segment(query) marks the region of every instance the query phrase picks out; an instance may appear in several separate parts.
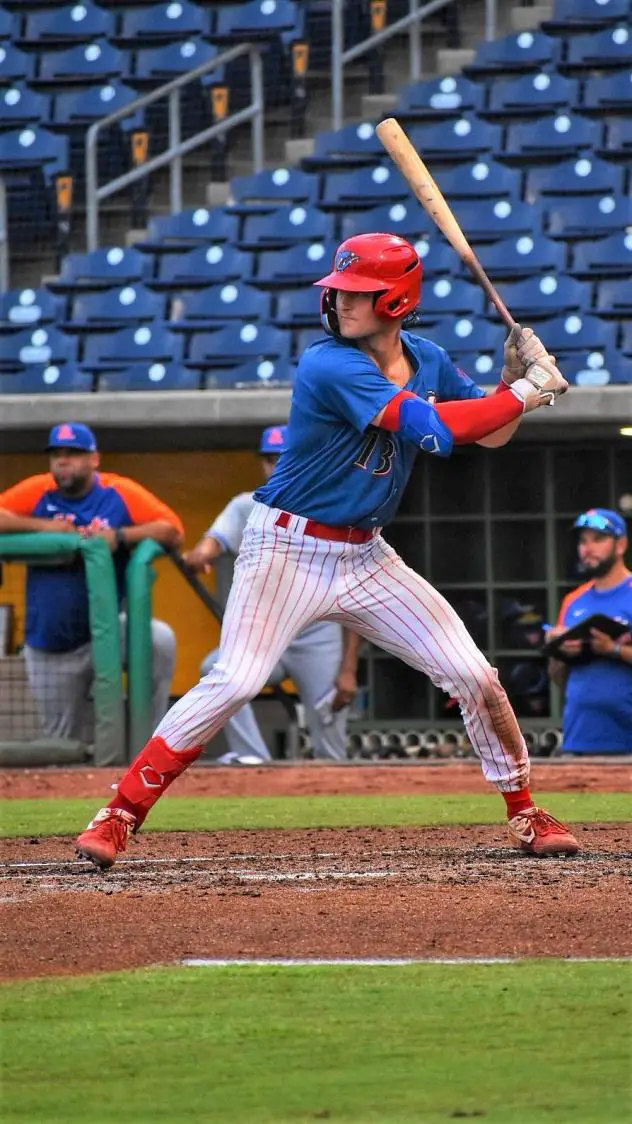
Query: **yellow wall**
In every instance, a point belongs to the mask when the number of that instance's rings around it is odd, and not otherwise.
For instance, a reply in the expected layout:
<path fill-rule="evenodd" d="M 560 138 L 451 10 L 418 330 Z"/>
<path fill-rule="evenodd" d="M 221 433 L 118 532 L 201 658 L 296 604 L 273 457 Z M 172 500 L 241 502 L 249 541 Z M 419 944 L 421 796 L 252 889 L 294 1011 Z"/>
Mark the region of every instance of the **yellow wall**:
<path fill-rule="evenodd" d="M 259 460 L 252 452 L 214 451 L 207 452 L 113 453 L 103 458 L 102 469 L 130 476 L 152 491 L 179 514 L 185 526 L 185 546 L 191 547 L 207 528 L 210 522 L 236 493 L 256 488 L 261 479 Z M 172 691 L 181 694 L 198 680 L 200 659 L 217 643 L 219 631 L 211 616 L 173 565 L 166 559 L 157 564 L 158 579 L 154 587 L 154 614 L 169 623 L 175 630 L 178 643 L 178 657 Z M 0 454 L 0 492 L 27 476 L 47 470 L 46 455 Z M 0 603 L 13 603 L 16 607 L 18 627 L 16 639 L 21 641 L 23 616 L 23 578 L 21 566 L 4 565 L 4 583 L 0 588 Z M 212 575 L 205 579 L 211 589 L 215 588 Z"/>

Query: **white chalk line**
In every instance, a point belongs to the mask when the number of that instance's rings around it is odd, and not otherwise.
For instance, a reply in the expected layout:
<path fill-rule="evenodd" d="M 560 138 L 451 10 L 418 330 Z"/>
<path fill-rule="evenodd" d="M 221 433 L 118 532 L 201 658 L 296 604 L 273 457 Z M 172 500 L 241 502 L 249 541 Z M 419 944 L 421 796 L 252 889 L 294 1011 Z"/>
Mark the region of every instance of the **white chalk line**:
<path fill-rule="evenodd" d="M 333 880 L 337 881 L 352 880 L 374 880 L 401 877 L 401 871 L 343 871 L 332 869 L 312 871 L 266 872 L 227 868 L 219 874 L 208 874 L 205 880 L 208 884 L 218 884 L 228 877 L 242 883 L 254 882 L 263 883 L 303 882 Z M 54 873 L 55 882 L 49 881 L 53 872 L 49 871 L 40 873 L 26 872 L 0 876 L 0 882 L 13 882 L 27 879 L 38 882 L 43 886 L 54 888 L 59 881 L 71 881 L 76 884 L 77 875 L 85 872 L 94 877 L 93 869 L 84 864 L 73 864 L 75 869 Z M 134 878 L 138 880 L 155 878 L 155 871 L 138 869 L 134 873 Z M 107 877 L 112 885 L 116 880 L 116 873 Z"/>
<path fill-rule="evenodd" d="M 398 958 L 288 958 L 278 959 L 268 958 L 246 959 L 196 958 L 184 958 L 176 963 L 189 967 L 238 967 L 259 966 L 290 967 L 325 966 L 400 966 L 428 964 L 455 965 L 486 965 L 509 964 L 539 961 L 558 960 L 565 963 L 627 963 L 632 961 L 631 956 L 613 957 L 473 957 L 438 957 Z"/>

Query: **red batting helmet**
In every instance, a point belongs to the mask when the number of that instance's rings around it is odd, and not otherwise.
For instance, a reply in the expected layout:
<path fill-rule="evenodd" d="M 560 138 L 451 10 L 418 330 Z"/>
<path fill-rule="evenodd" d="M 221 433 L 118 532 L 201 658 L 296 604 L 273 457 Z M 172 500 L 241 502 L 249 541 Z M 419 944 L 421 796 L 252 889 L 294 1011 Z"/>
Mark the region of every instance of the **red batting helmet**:
<path fill-rule="evenodd" d="M 421 261 L 411 244 L 399 236 L 382 233 L 372 233 L 353 236 L 342 243 L 336 251 L 333 271 L 314 284 L 323 288 L 321 303 L 321 313 L 324 327 L 338 335 L 338 322 L 335 305 L 335 291 L 339 289 L 351 292 L 375 292 L 374 305 L 376 315 L 385 320 L 402 318 L 412 314 L 420 301 L 422 273 Z"/>

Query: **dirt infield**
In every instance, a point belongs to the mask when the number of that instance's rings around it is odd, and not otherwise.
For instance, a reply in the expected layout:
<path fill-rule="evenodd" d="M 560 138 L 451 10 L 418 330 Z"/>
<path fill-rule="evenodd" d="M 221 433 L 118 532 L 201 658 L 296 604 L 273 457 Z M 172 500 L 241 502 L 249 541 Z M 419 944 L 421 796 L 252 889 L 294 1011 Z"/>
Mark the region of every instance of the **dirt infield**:
<path fill-rule="evenodd" d="M 71 840 L 58 838 L 4 840 L 1 896 L 4 916 L 0 971 L 5 978 L 81 973 L 176 961 L 185 957 L 412 957 L 533 955 L 606 956 L 632 954 L 632 941 L 628 921 L 632 904 L 632 826 L 589 824 L 577 828 L 583 854 L 563 860 L 534 860 L 511 849 L 501 823 L 498 827 L 367 828 L 144 834 L 132 840 L 126 859 L 106 876 L 75 860 Z M 313 766 L 262 770 L 197 769 L 189 772 L 175 794 L 215 795 L 401 792 L 485 792 L 477 766 L 468 762 L 437 767 L 363 766 L 357 769 Z M 116 774 L 81 769 L 1 773 L 4 796 L 103 796 Z M 619 791 L 630 788 L 628 767 L 534 764 L 539 789 Z"/>

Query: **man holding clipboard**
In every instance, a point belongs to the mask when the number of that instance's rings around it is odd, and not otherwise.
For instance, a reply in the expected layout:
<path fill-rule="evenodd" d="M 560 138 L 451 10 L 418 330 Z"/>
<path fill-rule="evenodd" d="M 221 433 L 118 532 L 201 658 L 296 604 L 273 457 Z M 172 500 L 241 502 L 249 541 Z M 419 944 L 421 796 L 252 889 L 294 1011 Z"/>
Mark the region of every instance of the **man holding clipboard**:
<path fill-rule="evenodd" d="M 573 526 L 578 535 L 577 548 L 582 572 L 588 580 L 563 599 L 556 627 L 548 630 L 545 651 L 549 656 L 549 675 L 552 681 L 565 688 L 565 703 L 563 721 L 563 751 L 577 754 L 632 753 L 632 573 L 625 564 L 625 555 L 628 544 L 626 522 L 619 513 L 603 508 L 594 508 L 580 515 Z"/>

